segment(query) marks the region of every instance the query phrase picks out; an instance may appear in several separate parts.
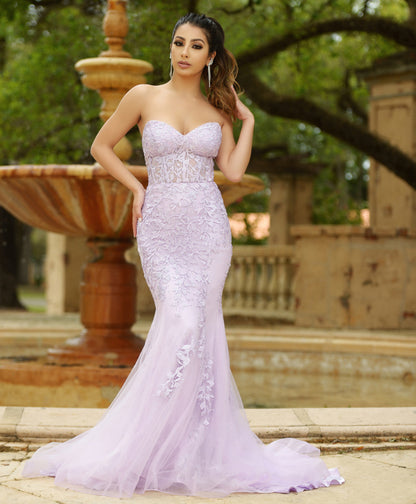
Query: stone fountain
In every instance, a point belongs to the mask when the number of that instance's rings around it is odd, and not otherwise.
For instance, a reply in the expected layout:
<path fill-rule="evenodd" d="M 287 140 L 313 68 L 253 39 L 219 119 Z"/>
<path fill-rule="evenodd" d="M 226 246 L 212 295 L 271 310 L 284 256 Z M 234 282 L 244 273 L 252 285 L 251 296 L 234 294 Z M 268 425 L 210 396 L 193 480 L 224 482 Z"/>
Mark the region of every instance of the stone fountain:
<path fill-rule="evenodd" d="M 79 337 L 70 340 L 63 346 L 49 350 L 49 359 L 56 363 L 89 363 L 98 366 L 115 365 L 130 366 L 135 362 L 143 344 L 143 340 L 132 333 L 131 328 L 135 321 L 136 301 L 135 266 L 125 261 L 124 253 L 132 245 L 131 216 L 132 194 L 98 165 L 20 165 L 0 167 L 0 204 L 18 218 L 28 224 L 48 231 L 86 238 L 94 257 L 84 266 L 81 282 L 80 315 L 84 330 Z M 144 75 L 152 70 L 152 66 L 147 62 L 135 59 L 122 49 L 128 29 L 126 10 L 126 0 L 108 0 L 108 7 L 103 26 L 109 48 L 98 57 L 81 60 L 75 66 L 82 75 L 82 81 L 86 86 L 99 92 L 103 100 L 100 116 L 104 121 L 112 114 L 125 92 L 135 85 L 146 82 Z M 232 184 L 218 171 L 214 178 L 220 188 L 226 205 L 245 195 L 262 189 L 263 185 L 258 178 L 246 175 L 240 184 Z M 132 153 L 132 147 L 124 137 L 115 147 L 115 152 L 126 164 Z M 132 173 L 146 186 L 147 182 L 147 171 L 145 166 L 128 166 Z"/>

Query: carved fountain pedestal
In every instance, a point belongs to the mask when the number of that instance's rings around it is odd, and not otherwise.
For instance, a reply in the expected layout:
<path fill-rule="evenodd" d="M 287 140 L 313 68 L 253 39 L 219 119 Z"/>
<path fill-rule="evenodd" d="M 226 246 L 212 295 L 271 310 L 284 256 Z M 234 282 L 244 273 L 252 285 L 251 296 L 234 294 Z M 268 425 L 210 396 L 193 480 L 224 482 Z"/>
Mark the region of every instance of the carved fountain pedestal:
<path fill-rule="evenodd" d="M 111 402 L 136 360 L 144 342 L 130 330 L 136 319 L 136 275 L 135 266 L 126 262 L 124 253 L 132 244 L 131 214 L 132 194 L 98 165 L 49 165 L 28 165 L 0 166 L 0 202 L 8 211 L 27 224 L 56 233 L 85 238 L 92 252 L 92 257 L 83 267 L 80 289 L 80 317 L 84 328 L 80 335 L 55 348 L 50 348 L 48 354 L 23 362 L 13 360 L 0 363 L 0 384 L 6 387 L 14 401 L 34 406 L 54 405 L 59 406 L 77 405 L 105 407 Z M 86 86 L 99 92 L 103 100 L 100 116 L 104 121 L 112 114 L 125 92 L 135 85 L 146 82 L 145 74 L 153 69 L 148 62 L 134 59 L 122 49 L 128 28 L 126 13 L 126 0 L 108 0 L 108 8 L 104 21 L 104 30 L 109 50 L 101 53 L 100 57 L 81 60 L 76 65 Z M 263 189 L 263 184 L 258 178 L 247 176 L 238 184 L 228 182 L 222 173 L 218 172 L 214 176 L 226 205 L 249 193 Z M 114 148 L 115 153 L 126 163 L 130 157 L 133 149 L 125 136 Z M 125 165 L 146 188 L 148 170 L 143 166 Z"/>
<path fill-rule="evenodd" d="M 73 236 L 85 237 L 92 253 L 82 272 L 80 290 L 80 315 L 84 330 L 78 338 L 69 340 L 66 345 L 49 350 L 51 360 L 64 363 L 87 362 L 103 365 L 133 365 L 145 343 L 130 330 L 136 319 L 136 267 L 125 260 L 125 251 L 132 246 L 131 213 L 132 194 L 98 165 L 22 165 L 0 167 L 0 200 L 2 205 L 18 218 L 32 226 Z M 142 166 L 129 166 L 130 171 L 147 187 L 147 169 Z"/>
<path fill-rule="evenodd" d="M 132 246 L 131 240 L 110 240 L 89 238 L 87 244 L 93 253 L 93 258 L 84 266 L 80 288 L 80 319 L 85 329 L 78 338 L 68 340 L 66 346 L 55 349 L 50 349 L 49 354 L 60 361 L 85 361 L 101 363 L 108 362 L 129 365 L 133 365 L 144 344 L 143 340 L 135 335 L 131 329 L 136 319 L 136 267 L 124 260 L 125 251 Z"/>

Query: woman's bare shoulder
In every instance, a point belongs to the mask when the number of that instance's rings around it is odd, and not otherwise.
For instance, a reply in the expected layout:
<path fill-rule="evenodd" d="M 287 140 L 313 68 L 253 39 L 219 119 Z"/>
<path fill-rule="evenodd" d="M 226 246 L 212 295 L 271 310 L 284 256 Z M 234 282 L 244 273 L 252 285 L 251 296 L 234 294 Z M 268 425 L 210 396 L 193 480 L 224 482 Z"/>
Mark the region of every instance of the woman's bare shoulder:
<path fill-rule="evenodd" d="M 130 94 L 136 102 L 140 103 L 142 107 L 148 108 L 150 105 L 150 107 L 162 97 L 165 90 L 165 85 L 159 85 L 141 84 L 135 86 L 126 93 Z"/>
<path fill-rule="evenodd" d="M 123 98 L 123 100 L 126 104 L 126 106 L 138 110 L 141 116 L 146 115 L 149 109 L 153 107 L 154 103 L 158 102 L 160 95 L 162 86 L 156 86 L 148 84 L 141 84 L 135 86 L 128 91 Z"/>
<path fill-rule="evenodd" d="M 135 86 L 128 91 L 128 94 L 134 96 L 138 98 L 145 98 L 151 95 L 154 91 L 155 86 L 148 84 L 140 84 Z"/>

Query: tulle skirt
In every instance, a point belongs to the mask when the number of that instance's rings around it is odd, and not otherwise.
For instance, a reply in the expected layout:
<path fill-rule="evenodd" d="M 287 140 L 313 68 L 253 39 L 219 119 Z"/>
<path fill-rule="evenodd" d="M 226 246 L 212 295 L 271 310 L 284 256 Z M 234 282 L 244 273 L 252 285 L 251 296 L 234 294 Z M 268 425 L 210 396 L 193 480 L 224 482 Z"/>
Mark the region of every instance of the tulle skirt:
<path fill-rule="evenodd" d="M 231 372 L 220 298 L 231 259 L 231 238 L 227 216 L 217 186 L 212 182 L 194 184 L 157 184 L 148 188 L 143 211 L 143 221 L 138 224 L 138 247 L 146 279 L 155 299 L 156 312 L 142 352 L 124 385 L 100 422 L 90 430 L 64 443 L 51 443 L 39 449 L 25 465 L 23 473 L 25 477 L 54 476 L 57 485 L 81 491 L 117 497 L 127 497 L 150 490 L 177 494 L 219 497 L 235 492 L 263 493 L 301 491 L 344 482 L 336 469 L 328 469 L 320 458 L 317 447 L 296 439 L 282 439 L 266 445 L 251 431 Z"/>

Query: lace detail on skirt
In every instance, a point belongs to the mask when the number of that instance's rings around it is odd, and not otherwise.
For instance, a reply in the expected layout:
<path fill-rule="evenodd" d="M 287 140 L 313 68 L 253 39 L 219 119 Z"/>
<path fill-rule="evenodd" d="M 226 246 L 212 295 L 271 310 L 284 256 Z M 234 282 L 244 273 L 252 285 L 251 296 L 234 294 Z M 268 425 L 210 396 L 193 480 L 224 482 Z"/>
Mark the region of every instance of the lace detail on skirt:
<path fill-rule="evenodd" d="M 183 376 L 184 369 L 190 362 L 193 350 L 192 348 L 192 344 L 187 344 L 182 347 L 178 350 L 176 354 L 177 362 L 177 366 L 174 372 L 169 372 L 167 376 L 167 380 L 162 384 L 157 394 L 161 396 L 162 392 L 165 397 L 169 397 L 177 386 L 178 386 Z"/>
<path fill-rule="evenodd" d="M 202 375 L 202 382 L 198 390 L 198 399 L 200 404 L 201 416 L 203 418 L 203 422 L 204 426 L 209 425 L 209 418 L 212 411 L 212 406 L 214 398 L 213 391 L 214 384 L 215 384 L 212 370 L 213 362 L 211 359 L 207 359 L 204 365 L 204 369 Z"/>
<path fill-rule="evenodd" d="M 221 209 L 222 197 L 215 182 L 197 182 L 199 183 L 155 184 L 148 187 L 143 208 L 143 220 L 138 225 L 138 247 L 145 277 L 156 303 L 168 299 L 169 305 L 182 308 L 189 305 L 202 307 L 205 305 L 208 282 L 207 271 L 215 259 L 216 251 L 226 248 L 230 249 L 231 234 L 225 208 Z M 221 302 L 222 292 L 217 292 L 217 300 Z"/>
<path fill-rule="evenodd" d="M 159 396 L 170 398 L 172 394 L 183 382 L 187 368 L 193 360 L 198 359 L 201 370 L 201 382 L 197 396 L 204 424 L 208 425 L 213 392 L 212 360 L 205 360 L 207 334 L 205 329 L 206 321 L 207 297 L 221 317 L 221 301 L 222 285 L 213 284 L 209 272 L 216 268 L 215 261 L 218 251 L 227 251 L 228 259 L 226 266 L 228 271 L 231 258 L 231 236 L 227 217 L 219 190 L 214 182 L 199 182 L 197 183 L 163 184 L 152 184 L 147 190 L 142 222 L 138 224 L 138 245 L 146 280 L 152 292 L 156 305 L 175 314 L 174 324 L 183 327 L 184 341 L 175 353 L 175 358 L 157 392 Z M 197 202 L 198 213 L 193 211 Z M 205 223 L 201 227 L 201 217 Z M 226 280 L 222 275 L 220 282 Z"/>

